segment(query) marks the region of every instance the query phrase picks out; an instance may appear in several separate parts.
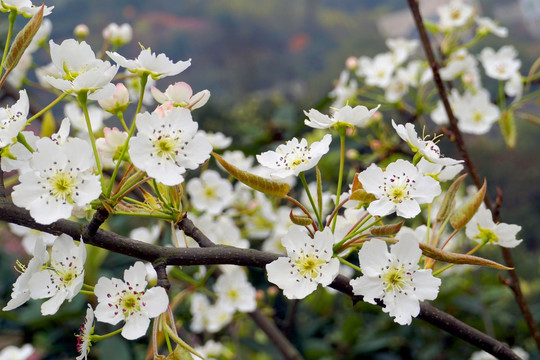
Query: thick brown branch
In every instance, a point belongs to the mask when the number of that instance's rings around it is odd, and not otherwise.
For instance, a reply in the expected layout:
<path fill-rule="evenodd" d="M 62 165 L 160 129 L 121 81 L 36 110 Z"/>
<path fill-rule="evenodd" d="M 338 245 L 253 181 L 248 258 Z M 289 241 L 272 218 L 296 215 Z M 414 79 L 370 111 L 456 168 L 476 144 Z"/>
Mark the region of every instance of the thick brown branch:
<path fill-rule="evenodd" d="M 438 63 L 434 55 L 422 18 L 417 0 L 408 0 L 409 5 L 427 58 L 433 73 L 433 78 L 449 120 L 449 127 L 452 132 L 455 139 L 455 144 L 464 160 L 467 171 L 471 176 L 477 188 L 481 187 L 483 182 L 471 157 L 464 142 L 461 132 L 458 127 L 458 122 L 453 113 L 449 100 L 447 92 L 440 76 Z M 511 280 L 510 287 L 526 322 L 530 332 L 534 339 L 539 350 L 540 350 L 540 331 L 536 325 L 529 306 L 522 292 L 519 278 L 515 270 L 509 270 L 509 275 Z M 515 268 L 515 264 L 513 258 L 509 249 L 501 247 L 502 254 L 506 265 L 511 268 Z M 494 207 L 488 195 L 484 196 L 484 202 L 487 208 L 491 210 L 494 222 L 499 222 L 498 211 Z"/>
<path fill-rule="evenodd" d="M 64 233 L 76 239 L 82 238 L 85 243 L 156 264 L 181 265 L 231 264 L 245 266 L 262 268 L 279 257 L 279 255 L 251 249 L 239 249 L 227 246 L 216 245 L 204 248 L 167 248 L 138 241 L 110 232 L 98 230 L 94 236 L 83 235 L 84 225 L 68 220 L 60 220 L 49 225 L 38 224 L 31 217 L 28 211 L 17 207 L 5 199 L 0 199 L 0 221 L 5 221 L 31 228 L 58 235 Z M 507 346 L 426 303 L 421 303 L 419 318 L 488 352 L 500 359 L 520 360 Z M 330 286 L 339 291 L 349 296 L 355 301 L 361 301 L 362 297 L 354 296 L 349 283 L 350 279 L 339 275 Z M 197 236 L 199 243 L 212 242 L 185 217 L 177 225 L 189 235 Z"/>

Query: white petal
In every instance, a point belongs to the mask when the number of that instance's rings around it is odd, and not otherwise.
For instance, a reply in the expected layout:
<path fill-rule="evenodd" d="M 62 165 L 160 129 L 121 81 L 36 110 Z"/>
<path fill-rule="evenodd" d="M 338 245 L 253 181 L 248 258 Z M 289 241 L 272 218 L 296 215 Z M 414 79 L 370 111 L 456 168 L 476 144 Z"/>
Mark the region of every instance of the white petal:
<path fill-rule="evenodd" d="M 152 318 L 156 317 L 167 310 L 167 307 L 169 303 L 169 299 L 166 291 L 163 287 L 157 286 L 146 291 L 144 295 L 141 298 L 141 302 L 147 303 L 144 307 L 148 317 Z"/>
<path fill-rule="evenodd" d="M 133 315 L 129 316 L 123 328 L 121 333 L 123 337 L 129 340 L 133 340 L 143 336 L 146 334 L 150 322 L 149 318 L 140 313 L 134 313 Z"/>

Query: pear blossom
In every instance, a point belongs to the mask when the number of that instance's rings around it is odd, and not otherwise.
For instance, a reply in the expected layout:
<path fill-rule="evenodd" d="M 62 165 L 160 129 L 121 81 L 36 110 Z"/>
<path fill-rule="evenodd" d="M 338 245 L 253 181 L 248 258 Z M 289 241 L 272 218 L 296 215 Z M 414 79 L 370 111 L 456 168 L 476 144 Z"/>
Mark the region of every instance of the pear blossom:
<path fill-rule="evenodd" d="M 162 230 L 160 223 L 153 225 L 150 228 L 146 227 L 138 227 L 130 231 L 129 237 L 136 240 L 151 244 L 155 244 L 159 238 Z"/>
<path fill-rule="evenodd" d="M 213 133 L 209 133 L 205 131 L 201 130 L 200 129 L 199 133 L 203 134 L 207 139 L 214 149 L 218 150 L 227 148 L 228 147 L 232 144 L 233 139 L 220 132 Z"/>
<path fill-rule="evenodd" d="M 157 55 L 149 49 L 143 49 L 137 58 L 133 60 L 129 60 L 115 52 L 106 51 L 111 59 L 121 66 L 133 73 L 136 73 L 140 75 L 146 73 L 150 75 L 152 79 L 157 80 L 169 76 L 177 75 L 186 69 L 191 65 L 191 59 L 174 63 L 164 54 Z"/>
<path fill-rule="evenodd" d="M 521 62 L 517 57 L 517 51 L 512 45 L 502 46 L 496 53 L 492 48 L 488 47 L 484 48 L 480 53 L 479 57 L 487 76 L 499 80 L 509 80 L 513 74 L 517 72 L 521 66 Z"/>
<path fill-rule="evenodd" d="M 390 38 L 385 41 L 387 46 L 391 51 L 395 59 L 395 64 L 401 64 L 418 48 L 420 44 L 419 40 L 415 39 L 397 38 Z"/>
<path fill-rule="evenodd" d="M 33 153 L 24 145 L 19 142 L 17 142 L 2 149 L 1 167 L 4 172 L 16 170 L 20 173 L 30 170 L 30 161 Z M 36 142 L 41 138 L 35 135 L 32 131 L 22 131 L 20 134 L 24 137 L 27 144 L 33 149 L 35 149 Z"/>
<path fill-rule="evenodd" d="M 130 102 L 129 101 L 129 91 L 123 83 L 117 83 L 115 87 L 115 92 L 109 97 L 98 100 L 98 102 L 102 109 L 110 113 L 115 114 L 120 111 L 122 112 L 125 111 Z"/>
<path fill-rule="evenodd" d="M 103 131 L 105 137 L 96 139 L 96 147 L 104 168 L 110 168 L 114 167 L 119 158 L 121 154 L 122 149 L 128 137 L 128 133 L 124 131 L 120 131 L 117 127 L 111 128 L 106 127 Z"/>
<path fill-rule="evenodd" d="M 235 267 L 234 269 L 219 276 L 213 288 L 218 297 L 217 303 L 218 301 L 222 307 L 228 308 L 233 312 L 237 310 L 243 312 L 250 312 L 255 310 L 257 306 L 255 298 L 256 293 L 255 289 L 248 280 L 245 272 L 241 268 Z"/>
<path fill-rule="evenodd" d="M 271 201 L 267 196 L 259 192 L 255 192 L 254 197 L 250 203 L 248 209 L 244 212 L 240 218 L 241 223 L 245 224 L 243 229 L 246 237 L 256 240 L 263 240 L 269 236 L 275 224 L 276 218 L 277 216 Z"/>
<path fill-rule="evenodd" d="M 90 100 L 99 100 L 110 96 L 114 93 L 115 87 L 111 82 L 118 70 L 117 65 L 112 65 L 107 61 L 97 59 L 91 47 L 85 42 L 79 42 L 74 39 L 66 39 L 59 46 L 51 39 L 49 43 L 53 67 L 48 68 L 48 74 L 44 75 L 44 80 L 54 87 L 69 94 L 87 93 Z"/>
<path fill-rule="evenodd" d="M 190 196 L 193 207 L 200 211 L 205 211 L 210 214 L 218 214 L 231 204 L 233 186 L 228 180 L 221 178 L 220 174 L 213 170 L 205 170 L 199 178 L 194 178 L 187 182 L 186 187 L 186 191 Z"/>
<path fill-rule="evenodd" d="M 510 79 L 505 82 L 504 89 L 505 94 L 516 99 L 520 99 L 522 95 L 524 86 L 523 81 L 521 74 L 517 71 L 515 73 L 511 74 Z"/>
<path fill-rule="evenodd" d="M 279 145 L 276 151 L 268 151 L 256 156 L 259 163 L 263 166 L 272 170 L 270 174 L 274 177 L 283 179 L 292 175 L 298 176 L 299 173 L 313 168 L 317 164 L 321 157 L 329 151 L 329 146 L 332 138 L 330 134 L 326 134 L 321 141 L 315 142 L 308 146 L 306 138 L 299 142 L 297 138 L 287 141 L 285 144 Z"/>
<path fill-rule="evenodd" d="M 13 143 L 13 138 L 17 136 L 25 127 L 29 110 L 29 101 L 26 90 L 19 90 L 19 100 L 12 106 L 0 107 L 0 149 L 5 147 Z"/>
<path fill-rule="evenodd" d="M 431 119 L 437 124 L 442 126 L 449 124 L 448 116 L 441 100 L 439 100 L 435 108 L 431 114 Z M 461 96 L 457 89 L 453 88 L 448 97 L 449 102 L 451 107 L 453 111 L 460 106 L 463 101 Z"/>
<path fill-rule="evenodd" d="M 466 236 L 470 239 L 480 242 L 484 242 L 497 245 L 508 248 L 513 248 L 520 244 L 522 240 L 517 238 L 517 233 L 521 230 L 521 226 L 503 223 L 494 223 L 491 211 L 484 207 L 480 207 L 477 212 L 470 221 L 466 224 Z"/>
<path fill-rule="evenodd" d="M 13 346 L 14 345 L 7 346 L 0 351 L 0 360 L 27 360 L 31 358 L 35 351 L 34 347 L 30 344 L 25 344 L 21 347 Z"/>
<path fill-rule="evenodd" d="M 203 344 L 205 345 L 194 347 L 195 352 L 201 355 L 204 359 L 209 360 L 218 360 L 222 358 L 222 354 L 226 358 L 228 357 L 224 354 L 227 354 L 228 350 L 224 345 L 220 343 L 210 339 Z"/>
<path fill-rule="evenodd" d="M 430 162 L 423 157 L 416 165 L 420 173 L 426 176 L 432 176 L 436 181 L 442 182 L 454 179 L 456 175 L 460 173 L 465 167 L 461 164 L 452 164 L 444 165 Z"/>
<path fill-rule="evenodd" d="M 433 276 L 431 269 L 419 269 L 418 262 L 422 254 L 418 241 L 414 236 L 402 236 L 398 243 L 392 245 L 389 253 L 385 242 L 378 239 L 373 239 L 363 245 L 359 252 L 359 262 L 363 275 L 350 281 L 354 294 L 362 296 L 365 302 L 376 304 L 375 299 L 380 299 L 384 304 L 383 311 L 389 314 L 398 323 L 402 325 L 409 325 L 414 317 L 418 316 L 420 309 L 419 301 L 432 300 L 437 297 L 441 280 Z"/>
<path fill-rule="evenodd" d="M 358 88 L 358 82 L 354 79 L 350 79 L 350 71 L 344 69 L 340 74 L 340 75 L 332 91 L 330 91 L 328 95 L 330 98 L 334 98 L 334 101 L 331 106 L 335 108 L 340 108 L 346 105 L 348 100 L 354 97 Z M 357 62 L 357 58 L 351 57 L 353 59 Z"/>
<path fill-rule="evenodd" d="M 37 230 L 18 225 L 13 223 L 9 223 L 8 225 L 11 232 L 18 236 L 22 237 L 22 245 L 25 251 L 29 254 L 32 255 L 35 248 L 35 243 L 39 241 L 44 243 L 46 247 L 51 246 L 54 242 L 57 236 Z"/>
<path fill-rule="evenodd" d="M 479 82 L 478 69 L 478 62 L 476 58 L 472 55 L 465 48 L 461 48 L 451 54 L 450 55 L 444 67 L 440 69 L 440 74 L 442 79 L 448 81 L 453 80 L 459 76 L 463 77 L 467 74 L 471 74 L 475 76 Z M 479 86 L 475 86 L 476 89 Z"/>
<path fill-rule="evenodd" d="M 98 304 L 95 310 L 95 316 L 98 321 L 105 322 L 114 325 L 123 320 L 125 324 L 122 330 L 122 336 L 129 340 L 137 339 L 145 334 L 150 323 L 150 318 L 154 318 L 158 316 L 167 309 L 169 302 L 168 296 L 166 291 L 163 287 L 157 286 L 147 290 L 146 272 L 146 268 L 143 262 L 138 261 L 132 266 L 124 272 L 124 281 L 116 278 L 109 279 L 105 277 L 101 277 L 98 281 L 94 289 L 96 295 L 98 300 Z"/>
<path fill-rule="evenodd" d="M 65 116 L 69 119 L 74 129 L 79 132 L 83 134 L 88 134 L 89 130 L 87 125 L 85 116 L 82 110 L 77 103 L 73 102 L 68 102 L 64 107 L 64 112 Z M 110 114 L 106 112 L 98 106 L 94 105 L 88 105 L 88 113 L 93 134 L 99 132 L 103 127 L 103 121 L 108 118 Z"/>
<path fill-rule="evenodd" d="M 85 207 L 101 193 L 101 188 L 98 176 L 93 174 L 94 160 L 90 146 L 86 141 L 74 138 L 60 146 L 48 138 L 42 138 L 36 142 L 36 149 L 30 162 L 30 170 L 23 173 L 19 178 L 20 184 L 14 186 L 12 195 L 14 204 L 30 211 L 30 215 L 40 224 L 49 224 L 57 220 L 69 218 L 75 206 Z"/>
<path fill-rule="evenodd" d="M 124 84 L 128 90 L 129 94 L 129 98 L 134 102 L 139 101 L 141 94 L 141 84 L 139 76 L 134 76 L 129 70 L 125 70 L 121 75 L 125 76 Z M 150 77 L 147 80 L 143 93 L 143 105 L 149 106 L 154 104 L 154 100 L 151 94 L 151 87 L 155 85 L 157 81 Z"/>
<path fill-rule="evenodd" d="M 87 311 L 82 324 L 77 335 L 77 351 L 79 352 L 79 356 L 76 357 L 76 360 L 87 360 L 88 354 L 90 350 L 91 345 L 91 337 L 93 333 L 94 327 L 94 311 L 90 304 L 88 304 Z"/>
<path fill-rule="evenodd" d="M 194 110 L 203 106 L 207 103 L 210 97 L 210 92 L 207 90 L 203 90 L 193 95 L 193 91 L 190 85 L 184 82 L 178 82 L 168 86 L 165 92 L 161 92 L 155 87 L 151 86 L 151 92 L 154 98 L 158 103 L 162 104 L 166 102 L 172 102 L 174 106 L 186 107 L 192 110 Z"/>
<path fill-rule="evenodd" d="M 191 296 L 191 304 L 190 311 L 193 317 L 190 328 L 194 332 L 199 333 L 205 331 L 212 333 L 216 333 L 230 322 L 234 313 L 229 307 L 223 307 L 219 301 L 214 304 L 211 304 L 205 295 L 196 293 Z"/>
<path fill-rule="evenodd" d="M 283 237 L 282 242 L 283 246 L 287 249 L 287 256 L 278 258 L 278 259 L 266 265 L 268 280 L 282 289 L 285 296 L 290 299 L 302 299 L 316 290 L 319 284 L 326 286 L 330 284 L 338 274 L 339 268 L 339 260 L 333 257 L 334 236 L 329 228 L 325 228 L 322 232 L 316 232 L 312 240 L 308 234 L 298 227 L 291 227 L 288 233 Z"/>
<path fill-rule="evenodd" d="M 449 4 L 437 8 L 439 19 L 438 25 L 441 30 L 446 31 L 450 31 L 456 28 L 466 25 L 469 20 L 474 16 L 475 11 L 474 7 L 468 4 L 462 0 L 451 0 Z"/>
<path fill-rule="evenodd" d="M 408 123 L 404 125 L 397 125 L 393 119 L 392 121 L 392 125 L 402 140 L 406 141 L 413 151 L 420 153 L 424 158 L 431 162 L 443 165 L 453 165 L 462 162 L 450 158 L 442 157 L 439 148 L 434 141 L 419 138 L 412 123 Z"/>
<path fill-rule="evenodd" d="M 249 241 L 243 238 L 240 230 L 231 218 L 226 216 L 221 216 L 216 219 L 211 215 L 207 213 L 196 218 L 192 219 L 193 223 L 200 229 L 203 229 L 204 234 L 214 241 L 216 244 L 225 245 L 241 248 L 249 248 Z M 222 229 L 228 229 L 225 231 Z"/>
<path fill-rule="evenodd" d="M 45 243 L 42 241 L 36 241 L 33 251 L 33 258 L 31 259 L 26 267 L 22 265 L 18 264 L 21 270 L 21 273 L 13 285 L 13 289 L 11 294 L 11 298 L 7 304 L 2 310 L 5 311 L 9 311 L 18 307 L 27 302 L 30 298 L 30 287 L 29 282 L 33 275 L 42 270 L 43 265 L 49 261 L 49 254 L 46 249 Z"/>
<path fill-rule="evenodd" d="M 102 34 L 103 38 L 111 43 L 117 47 L 129 43 L 132 39 L 132 34 L 133 30 L 130 24 L 126 23 L 119 25 L 113 22 L 108 25 L 102 30 Z"/>
<path fill-rule="evenodd" d="M 304 111 L 304 113 L 308 118 L 303 122 L 308 126 L 318 129 L 325 129 L 339 127 L 340 125 L 350 127 L 366 127 L 371 117 L 378 109 L 380 105 L 370 110 L 367 107 L 358 105 L 353 108 L 347 105 L 335 111 L 331 117 L 320 113 L 317 109 L 312 109 L 308 112 Z"/>
<path fill-rule="evenodd" d="M 172 187 L 183 182 L 183 173 L 188 169 L 194 169 L 208 159 L 212 150 L 211 146 L 204 135 L 197 132 L 198 124 L 192 120 L 191 113 L 187 108 L 173 108 L 162 117 L 155 113 L 137 113 L 136 124 L 138 131 L 137 135 L 131 138 L 129 142 L 129 154 L 134 165 L 145 171 L 159 182 Z"/>
<path fill-rule="evenodd" d="M 84 278 L 84 265 L 86 258 L 86 247 L 82 241 L 77 245 L 68 235 L 62 234 L 54 241 L 51 254 L 50 263 L 47 269 L 40 271 L 32 275 L 29 281 L 30 295 L 33 299 L 41 299 L 45 298 L 49 299 L 42 304 L 40 312 L 44 315 L 51 315 L 56 313 L 61 305 L 65 300 L 70 301 L 77 295 L 83 286 Z"/>
<path fill-rule="evenodd" d="M 438 182 L 431 177 L 422 175 L 414 165 L 404 160 L 400 159 L 387 166 L 385 171 L 373 164 L 365 170 L 357 175 L 365 190 L 369 193 L 373 193 L 378 200 L 372 201 L 366 211 L 375 216 L 385 216 L 395 212 L 400 216 L 406 218 L 412 218 L 420 213 L 420 204 L 428 203 L 432 201 L 434 197 L 441 193 L 441 188 Z"/>
<path fill-rule="evenodd" d="M 252 167 L 255 159 L 253 156 L 246 156 L 243 151 L 238 150 L 230 151 L 228 150 L 223 153 L 222 157 L 226 162 L 231 164 L 240 169 L 245 171 L 249 171 Z M 218 163 L 220 167 L 222 167 L 220 163 Z"/>
<path fill-rule="evenodd" d="M 397 65 L 393 54 L 389 52 L 376 55 L 373 59 L 364 56 L 359 58 L 359 65 L 357 71 L 358 76 L 365 77 L 365 81 L 367 85 L 376 86 L 382 88 L 386 88 L 390 83 L 392 75 Z"/>
<path fill-rule="evenodd" d="M 468 359 L 471 360 L 496 360 L 496 357 L 490 354 L 485 351 L 481 350 L 482 351 L 476 351 L 472 353 L 470 358 Z M 517 356 L 522 360 L 528 360 L 530 359 L 530 355 L 523 348 L 519 347 L 512 347 L 511 349 L 515 354 Z"/>
<path fill-rule="evenodd" d="M 2 0 L 0 3 L 0 12 L 9 12 L 13 11 L 26 17 L 31 17 L 39 11 L 41 6 L 33 5 L 31 0 Z M 50 14 L 54 8 L 54 6 L 50 7 L 46 6 L 44 8 L 43 16 L 46 16 Z"/>
<path fill-rule="evenodd" d="M 77 39 L 81 40 L 87 37 L 90 33 L 90 31 L 87 25 L 82 23 L 80 24 L 79 24 L 74 27 L 73 33 Z"/>
<path fill-rule="evenodd" d="M 74 138 L 60 146 L 49 138 L 42 138 L 36 142 L 36 149 L 30 162 L 30 170 L 20 174 L 20 184 L 16 185 L 12 194 L 14 204 L 30 211 L 30 215 L 40 224 L 49 224 L 60 219 L 69 218 L 75 206 L 84 207 L 97 198 L 101 192 L 99 177 L 93 174 L 94 161 L 90 146 L 86 141 Z"/>
<path fill-rule="evenodd" d="M 500 26 L 494 21 L 490 18 L 486 17 L 476 17 L 476 22 L 478 26 L 477 32 L 481 34 L 487 34 L 492 33 L 497 36 L 501 38 L 506 38 L 508 35 L 508 29 L 504 27 Z"/>
<path fill-rule="evenodd" d="M 465 133 L 478 134 L 484 134 L 488 132 L 493 124 L 500 118 L 500 111 L 498 107 L 490 101 L 490 93 L 484 88 L 480 89 L 474 94 L 468 91 L 462 96 L 458 106 L 455 106 L 454 113 L 458 121 L 458 128 Z"/>

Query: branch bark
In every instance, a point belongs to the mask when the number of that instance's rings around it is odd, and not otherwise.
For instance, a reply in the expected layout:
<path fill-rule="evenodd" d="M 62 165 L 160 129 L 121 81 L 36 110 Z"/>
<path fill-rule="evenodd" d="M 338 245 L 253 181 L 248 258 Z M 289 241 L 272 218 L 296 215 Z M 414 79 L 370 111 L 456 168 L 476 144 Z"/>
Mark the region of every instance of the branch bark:
<path fill-rule="evenodd" d="M 99 230 L 91 237 L 85 230 L 85 225 L 67 220 L 60 220 L 49 225 L 38 224 L 33 220 L 28 211 L 17 207 L 8 200 L 0 198 L 0 221 L 4 221 L 57 235 L 64 233 L 75 239 L 82 239 L 85 243 L 142 260 L 151 262 L 155 264 L 178 265 L 196 265 L 227 264 L 263 268 L 269 263 L 277 259 L 281 255 L 250 249 L 240 249 L 227 246 L 216 245 L 208 238 L 187 218 L 182 219 L 178 224 L 179 228 L 183 230 L 201 244 L 206 244 L 211 246 L 198 248 L 167 248 L 138 241 L 107 231 Z M 508 360 L 520 360 L 517 356 L 504 344 L 473 328 L 450 315 L 426 303 L 421 303 L 419 318 L 495 356 L 499 359 Z M 339 275 L 330 286 L 352 298 L 353 301 L 362 301 L 361 297 L 355 296 L 349 283 L 350 279 Z"/>
<path fill-rule="evenodd" d="M 449 120 L 449 127 L 453 134 L 455 143 L 465 163 L 466 168 L 477 188 L 481 187 L 483 182 L 473 161 L 467 149 L 460 130 L 458 126 L 458 121 L 454 115 L 450 104 L 447 92 L 440 76 L 438 61 L 435 58 L 422 18 L 419 8 L 418 0 L 408 0 L 409 5 L 427 58 L 433 73 L 433 78 Z M 530 308 L 521 289 L 519 277 L 515 269 L 515 264 L 510 250 L 501 246 L 502 253 L 506 265 L 514 270 L 507 271 L 511 280 L 508 284 L 513 293 L 517 303 L 527 324 L 529 331 L 534 339 L 538 349 L 540 352 L 540 331 L 536 325 Z M 488 195 L 484 196 L 484 202 L 487 208 L 491 210 L 494 222 L 499 222 L 498 212 L 494 207 Z"/>

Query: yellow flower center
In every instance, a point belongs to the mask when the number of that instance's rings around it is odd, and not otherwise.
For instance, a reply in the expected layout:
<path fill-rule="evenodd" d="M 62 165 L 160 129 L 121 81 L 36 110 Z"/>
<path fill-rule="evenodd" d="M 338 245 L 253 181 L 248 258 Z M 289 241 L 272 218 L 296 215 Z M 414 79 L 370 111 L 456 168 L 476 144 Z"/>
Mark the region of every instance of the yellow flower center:
<path fill-rule="evenodd" d="M 306 278 L 308 277 L 314 279 L 318 277 L 320 273 L 320 269 L 322 265 L 326 263 L 325 261 L 319 258 L 314 254 L 310 254 L 295 261 L 295 263 L 300 274 L 301 275 Z"/>
<path fill-rule="evenodd" d="M 56 198 L 62 199 L 63 201 L 72 202 L 71 196 L 75 187 L 75 180 L 70 173 L 60 171 L 50 178 L 49 182 L 51 195 Z"/>

